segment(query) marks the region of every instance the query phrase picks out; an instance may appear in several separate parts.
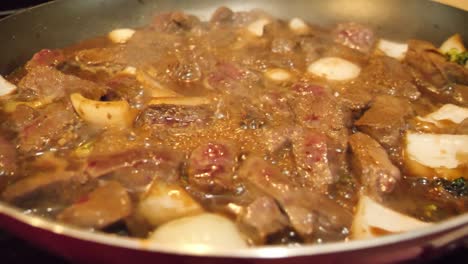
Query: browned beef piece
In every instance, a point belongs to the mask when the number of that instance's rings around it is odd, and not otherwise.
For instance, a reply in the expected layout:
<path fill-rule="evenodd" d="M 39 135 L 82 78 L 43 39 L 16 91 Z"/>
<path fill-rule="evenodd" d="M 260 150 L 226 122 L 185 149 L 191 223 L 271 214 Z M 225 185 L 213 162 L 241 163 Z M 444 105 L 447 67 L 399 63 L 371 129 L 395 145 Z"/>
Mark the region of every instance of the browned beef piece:
<path fill-rule="evenodd" d="M 255 199 L 252 203 L 248 205 L 238 219 L 241 225 L 251 229 L 263 242 L 267 235 L 273 234 L 280 231 L 289 225 L 288 220 L 286 216 L 282 213 L 275 200 L 270 197 L 266 196 L 262 196 Z"/>
<path fill-rule="evenodd" d="M 323 133 L 330 138 L 330 141 L 336 143 L 336 148 L 343 150 L 345 150 L 347 146 L 347 141 L 348 129 L 351 125 L 351 118 L 350 114 L 344 106 L 338 102 L 327 87 L 312 83 L 306 80 L 301 80 L 290 87 L 292 88 L 294 97 L 292 98 L 290 103 L 293 109 L 298 122 L 305 127 L 316 130 Z"/>
<path fill-rule="evenodd" d="M 233 177 L 237 162 L 238 150 L 234 142 L 222 141 L 212 141 L 200 145 L 195 149 L 191 153 L 188 164 L 188 179 L 190 185 L 206 193 L 220 193 L 235 189 L 235 183 Z"/>
<path fill-rule="evenodd" d="M 350 48 L 355 49 L 364 53 L 368 53 L 372 48 L 375 42 L 375 35 L 371 28 L 352 22 L 344 23 L 338 24 L 331 34 L 335 42 L 341 44 Z"/>
<path fill-rule="evenodd" d="M 139 186 L 138 182 L 142 180 L 142 184 L 145 184 L 145 177 L 151 177 L 148 181 L 155 177 L 161 178 L 169 182 L 173 182 L 179 179 L 179 170 L 182 160 L 183 155 L 180 154 L 173 151 L 161 149 L 132 149 L 123 151 L 118 153 L 114 153 L 107 155 L 92 157 L 87 161 L 87 165 L 85 171 L 91 178 L 95 178 L 103 176 L 113 172 L 121 172 L 116 178 L 128 183 L 128 185 L 132 185 L 132 179 L 128 178 L 132 176 L 131 170 L 141 170 L 142 175 L 135 175 L 134 184 Z M 126 179 L 122 179 L 124 172 L 129 172 Z"/>
<path fill-rule="evenodd" d="M 4 137 L 5 136 L 0 135 L 0 178 L 6 175 L 11 175 L 15 173 L 17 169 L 16 158 L 16 150 L 15 145 L 11 141 Z"/>
<path fill-rule="evenodd" d="M 58 65 L 59 64 L 65 60 L 65 57 L 62 50 L 57 50 L 43 49 L 33 55 L 32 59 L 26 64 L 26 68 L 28 71 L 35 67 L 54 66 Z"/>
<path fill-rule="evenodd" d="M 132 204 L 126 189 L 116 182 L 108 182 L 89 193 L 86 197 L 82 197 L 79 201 L 62 211 L 57 217 L 58 220 L 73 225 L 86 228 L 101 229 L 125 218 L 130 215 L 132 208 Z"/>
<path fill-rule="evenodd" d="M 215 12 L 212 15 L 210 22 L 216 24 L 222 23 L 231 22 L 234 14 L 234 12 L 230 9 L 224 6 L 217 8 Z"/>
<path fill-rule="evenodd" d="M 358 176 L 365 187 L 368 194 L 377 199 L 381 199 L 382 195 L 391 193 L 400 180 L 401 176 L 399 169 L 394 165 L 393 165 L 383 147 L 376 141 L 369 136 L 359 132 L 349 137 L 349 142 L 352 153 L 352 163 L 354 174 Z"/>
<path fill-rule="evenodd" d="M 214 114 L 210 108 L 206 106 L 194 106 L 172 105 L 152 105 L 143 110 L 137 119 L 137 125 L 150 128 L 152 127 L 157 128 L 161 126 L 166 127 L 182 128 L 191 125 L 196 125 L 203 126 L 210 122 Z"/>
<path fill-rule="evenodd" d="M 326 236 L 328 234 L 337 234 L 344 228 L 349 226 L 353 216 L 343 208 L 325 196 L 303 188 L 296 186 L 284 175 L 282 175 L 278 168 L 272 165 L 260 158 L 254 157 L 250 157 L 244 162 L 239 171 L 239 177 L 243 179 L 278 201 L 280 205 L 287 214 L 293 228 L 305 237 L 317 234 Z"/>
<path fill-rule="evenodd" d="M 169 33 L 173 33 L 185 30 L 189 30 L 196 26 L 196 25 L 200 24 L 200 20 L 195 16 L 187 14 L 183 12 L 178 11 L 176 12 L 171 12 L 159 14 L 155 16 L 151 25 L 152 28 L 157 31 Z"/>
<path fill-rule="evenodd" d="M 398 144 L 403 133 L 406 129 L 406 120 L 413 115 L 413 111 L 411 107 L 411 104 L 407 99 L 384 95 L 375 98 L 373 101 L 369 110 L 365 112 L 363 116 L 354 123 L 358 128 L 358 129 L 371 136 L 381 144 L 387 148 L 394 147 Z"/>
<path fill-rule="evenodd" d="M 326 192 L 329 185 L 335 182 L 338 178 L 337 171 L 333 171 L 331 155 L 333 155 L 333 150 L 329 150 L 329 142 L 326 136 L 323 134 L 314 130 L 300 129 L 292 134 L 292 139 L 293 151 L 296 163 L 300 171 L 301 177 L 300 181 L 302 185 L 311 188 L 315 191 L 322 193 Z"/>
<path fill-rule="evenodd" d="M 410 40 L 409 47 L 406 55 L 405 60 L 418 74 L 418 78 L 420 78 L 419 87 L 423 92 L 438 102 L 445 103 L 452 103 L 464 105 L 468 105 L 468 69 L 462 66 L 447 60 L 431 43 L 418 40 Z"/>
<path fill-rule="evenodd" d="M 70 135 L 75 130 L 74 125 L 79 121 L 71 105 L 63 102 L 56 102 L 48 105 L 44 108 L 40 110 L 39 116 L 34 119 L 23 126 L 19 132 L 19 150 L 23 152 L 39 151 L 48 148 L 58 140 Z"/>
<path fill-rule="evenodd" d="M 33 175 L 20 179 L 7 187 L 2 194 L 2 197 L 7 201 L 13 202 L 14 201 L 19 201 L 31 195 L 42 191 L 65 187 L 66 188 L 74 184 L 82 184 L 87 181 L 87 177 L 83 174 L 81 169 L 79 167 L 74 171 L 66 171 L 67 162 L 59 158 L 47 156 L 49 157 L 41 157 L 42 160 L 35 163 L 41 163 L 41 165 L 38 164 L 37 173 Z"/>
<path fill-rule="evenodd" d="M 18 87 L 20 93 L 34 94 L 38 99 L 47 99 L 52 100 L 64 97 L 68 94 L 76 92 L 81 94 L 86 97 L 92 99 L 98 99 L 105 93 L 106 88 L 90 81 L 84 80 L 74 76 L 64 74 L 52 67 L 48 66 L 42 66 L 38 67 L 33 67 L 29 70 L 27 75 L 19 82 Z"/>
<path fill-rule="evenodd" d="M 249 70 L 239 66 L 233 63 L 227 62 L 218 62 L 215 66 L 212 72 L 208 76 L 207 81 L 210 87 L 223 93 L 232 94 L 236 95 L 243 96 L 249 95 L 250 87 L 255 84 L 260 80 L 259 76 L 255 73 Z"/>

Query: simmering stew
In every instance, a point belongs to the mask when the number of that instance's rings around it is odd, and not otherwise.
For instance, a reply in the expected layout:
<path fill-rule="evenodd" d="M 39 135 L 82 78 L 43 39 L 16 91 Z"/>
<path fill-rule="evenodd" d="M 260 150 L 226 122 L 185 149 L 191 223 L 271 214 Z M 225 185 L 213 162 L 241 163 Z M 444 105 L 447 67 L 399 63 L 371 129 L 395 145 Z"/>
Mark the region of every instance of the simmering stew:
<path fill-rule="evenodd" d="M 23 209 L 25 214 L 40 215 L 69 225 L 100 232 L 147 239 L 155 243 L 182 244 L 202 243 L 219 247 L 243 247 L 255 245 L 317 243 L 366 238 L 421 228 L 468 211 L 468 55 L 459 35 L 454 35 L 439 47 L 423 40 L 396 42 L 378 37 L 371 28 L 352 22 L 343 23 L 327 28 L 309 24 L 297 17 L 287 21 L 277 19 L 261 11 L 236 12 L 221 6 L 207 22 L 182 12 L 158 14 L 148 26 L 137 29 L 116 29 L 108 34 L 63 49 L 38 51 L 26 64 L 7 76 L 0 78 L 0 196 L 2 200 Z"/>

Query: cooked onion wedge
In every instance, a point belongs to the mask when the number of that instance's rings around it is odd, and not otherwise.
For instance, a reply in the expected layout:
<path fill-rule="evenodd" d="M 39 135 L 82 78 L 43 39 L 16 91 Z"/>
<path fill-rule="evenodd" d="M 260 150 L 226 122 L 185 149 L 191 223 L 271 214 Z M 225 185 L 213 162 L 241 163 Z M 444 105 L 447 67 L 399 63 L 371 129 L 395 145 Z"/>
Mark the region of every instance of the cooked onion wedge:
<path fill-rule="evenodd" d="M 38 108 L 46 105 L 52 102 L 53 101 L 53 97 L 45 97 L 40 100 L 30 101 L 26 102 L 22 101 L 7 101 L 3 106 L 3 111 L 10 113 L 14 112 L 19 105 L 24 105 L 28 106 L 32 108 Z"/>
<path fill-rule="evenodd" d="M 204 97 L 167 97 L 163 98 L 156 98 L 152 99 L 149 103 L 149 105 L 174 105 L 193 106 L 210 104 L 211 102 L 210 98 Z"/>
<path fill-rule="evenodd" d="M 273 68 L 275 69 L 270 69 L 265 72 L 265 77 L 274 82 L 284 82 L 289 81 L 292 77 L 291 73 L 288 71 L 283 69 L 277 68 Z"/>
<path fill-rule="evenodd" d="M 359 239 L 370 238 L 385 234 L 398 233 L 425 227 L 432 225 L 430 224 L 392 210 L 376 202 L 367 196 L 361 196 L 360 200 L 357 207 L 351 230 L 352 237 L 355 239 Z"/>
<path fill-rule="evenodd" d="M 106 127 L 128 127 L 133 121 L 134 116 L 128 102 L 124 101 L 120 101 L 104 102 L 91 100 L 84 97 L 81 94 L 75 93 L 70 96 L 70 98 L 73 106 L 76 112 L 82 119 L 91 124 Z"/>
<path fill-rule="evenodd" d="M 263 18 L 262 18 L 255 21 L 248 25 L 247 30 L 252 34 L 258 37 L 264 36 L 263 35 L 265 26 L 270 23 L 270 20 Z"/>
<path fill-rule="evenodd" d="M 109 32 L 108 36 L 111 41 L 115 43 L 123 44 L 127 42 L 132 38 L 135 32 L 135 30 L 126 28 L 122 28 L 120 29 L 116 29 L 110 32 Z"/>
<path fill-rule="evenodd" d="M 289 24 L 288 25 L 291 30 L 297 34 L 304 34 L 308 32 L 309 31 L 309 27 L 308 26 L 302 19 L 298 18 L 292 18 L 289 22 Z"/>
<path fill-rule="evenodd" d="M 139 82 L 144 86 L 151 96 L 152 97 L 176 97 L 180 96 L 179 94 L 172 90 L 164 87 L 157 81 L 148 74 L 145 72 L 141 71 L 137 71 L 136 73 L 136 77 Z"/>
<path fill-rule="evenodd" d="M 199 214 L 203 212 L 202 208 L 185 190 L 178 186 L 157 182 L 155 182 L 143 198 L 137 208 L 137 213 L 146 219 L 148 223 L 155 227 L 169 221 L 188 216 Z"/>
<path fill-rule="evenodd" d="M 8 81 L 2 76 L 0 74 L 0 97 L 3 96 L 10 94 L 16 91 L 17 89 L 16 85 L 13 84 Z"/>
<path fill-rule="evenodd" d="M 236 226 L 233 222 L 225 217 L 215 214 L 206 213 L 195 216 L 186 217 L 171 221 L 159 227 L 150 237 L 149 240 L 155 243 L 180 247 L 192 247 L 221 248 L 231 249 L 236 248 L 246 248 L 247 246 Z"/>
<path fill-rule="evenodd" d="M 408 49 L 408 44 L 406 43 L 400 43 L 387 40 L 381 38 L 378 42 L 377 46 L 378 50 L 382 51 L 386 56 L 392 57 L 399 60 L 403 60 L 405 56 Z"/>
<path fill-rule="evenodd" d="M 325 57 L 315 61 L 309 65 L 307 71 L 315 75 L 325 78 L 329 80 L 340 81 L 350 80 L 355 78 L 359 76 L 361 69 L 359 66 L 347 60 L 337 57 Z"/>
<path fill-rule="evenodd" d="M 460 52 L 462 52 L 466 51 L 466 49 L 463 43 L 463 41 L 460 35 L 458 34 L 454 34 L 444 42 L 442 44 L 439 49 L 440 52 L 446 54 L 444 53 L 448 53 L 450 50 L 454 49 Z"/>
<path fill-rule="evenodd" d="M 444 125 L 440 123 L 444 121 L 449 121 L 456 124 L 459 124 L 468 118 L 468 108 L 458 106 L 451 104 L 446 104 L 439 108 L 438 110 L 423 117 L 418 117 L 419 120 L 426 122 L 432 123 L 440 127 Z"/>

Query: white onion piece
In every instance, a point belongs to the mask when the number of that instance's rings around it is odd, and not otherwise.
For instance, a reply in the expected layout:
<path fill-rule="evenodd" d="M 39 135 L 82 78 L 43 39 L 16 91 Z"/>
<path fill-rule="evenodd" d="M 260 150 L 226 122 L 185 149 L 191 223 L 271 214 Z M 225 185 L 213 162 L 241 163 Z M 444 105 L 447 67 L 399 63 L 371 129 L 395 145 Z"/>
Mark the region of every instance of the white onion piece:
<path fill-rule="evenodd" d="M 264 36 L 263 35 L 265 26 L 271 22 L 267 19 L 262 18 L 255 21 L 248 25 L 247 30 L 252 34 L 258 37 Z"/>
<path fill-rule="evenodd" d="M 406 138 L 406 151 L 408 158 L 419 163 L 420 164 L 432 168 L 442 168 L 453 169 L 458 167 L 464 163 L 467 163 L 461 157 L 466 157 L 468 154 L 468 135 L 431 134 L 427 134 L 407 133 Z"/>
<path fill-rule="evenodd" d="M 178 186 L 155 182 L 146 194 L 142 199 L 137 208 L 137 213 L 147 220 L 147 222 L 153 226 L 158 226 L 164 223 L 178 218 L 198 214 L 203 212 L 202 208 L 185 190 Z"/>
<path fill-rule="evenodd" d="M 361 196 L 356 211 L 352 225 L 351 230 L 353 238 L 358 239 L 371 238 L 383 233 L 398 233 L 425 227 L 432 225 L 430 223 L 423 222 L 417 219 L 400 213 L 386 207 L 376 202 L 369 197 L 365 196 Z"/>
<path fill-rule="evenodd" d="M 159 227 L 149 238 L 151 242 L 179 247 L 200 246 L 211 248 L 221 248 L 225 249 L 242 248 L 246 248 L 247 244 L 242 237 L 235 224 L 230 220 L 222 216 L 215 214 L 206 213 L 195 216 L 186 217 L 171 221 Z"/>
<path fill-rule="evenodd" d="M 136 68 L 131 66 L 127 66 L 127 67 L 123 69 L 120 73 L 126 75 L 135 76 L 137 71 L 137 69 Z"/>
<path fill-rule="evenodd" d="M 143 86 L 146 90 L 151 96 L 152 97 L 175 97 L 180 96 L 178 93 L 172 90 L 162 86 L 161 84 L 147 73 L 146 72 L 137 70 L 136 74 L 136 78 Z"/>
<path fill-rule="evenodd" d="M 104 102 L 91 100 L 84 97 L 81 94 L 75 93 L 70 96 L 70 98 L 73 106 L 77 114 L 85 121 L 91 124 L 106 127 L 128 127 L 133 121 L 133 115 L 128 102 L 124 101 L 120 101 Z"/>
<path fill-rule="evenodd" d="M 283 82 L 287 81 L 291 79 L 291 75 L 287 70 L 281 69 L 271 69 L 265 72 L 265 76 L 270 80 L 274 81 L 275 82 Z"/>
<path fill-rule="evenodd" d="M 135 32 L 135 30 L 126 28 L 122 28 L 120 29 L 116 29 L 110 32 L 108 35 L 109 38 L 112 42 L 122 44 L 126 43 L 127 41 L 131 39 Z"/>
<path fill-rule="evenodd" d="M 158 98 L 154 98 L 147 104 L 152 105 L 176 105 L 193 106 L 210 104 L 211 102 L 212 101 L 208 98 L 204 97 L 162 97 Z"/>
<path fill-rule="evenodd" d="M 451 104 L 446 104 L 440 108 L 436 111 L 427 115 L 424 117 L 418 117 L 418 120 L 419 119 L 426 122 L 433 123 L 439 126 L 441 126 L 438 122 L 445 120 L 450 121 L 454 123 L 459 124 L 465 120 L 468 116 L 468 108 L 458 106 Z"/>
<path fill-rule="evenodd" d="M 0 96 L 4 96 L 13 93 L 17 89 L 16 85 L 13 84 L 8 81 L 2 76 L 0 74 Z"/>
<path fill-rule="evenodd" d="M 462 52 L 466 51 L 466 49 L 463 43 L 463 41 L 460 35 L 458 34 L 454 34 L 444 42 L 442 44 L 439 49 L 440 52 L 442 53 L 446 53 L 450 51 L 451 49 L 455 49 L 460 52 Z"/>
<path fill-rule="evenodd" d="M 394 58 L 400 60 L 404 59 L 405 56 L 408 49 L 408 44 L 406 43 L 400 43 L 387 40 L 383 39 L 380 39 L 376 47 L 386 55 Z"/>
<path fill-rule="evenodd" d="M 289 22 L 289 28 L 294 32 L 298 34 L 303 34 L 308 32 L 309 28 L 308 26 L 302 19 L 298 18 L 292 18 Z"/>
<path fill-rule="evenodd" d="M 335 57 L 326 57 L 317 60 L 310 64 L 307 70 L 308 72 L 318 76 L 323 77 L 329 80 L 342 81 L 353 79 L 359 76 L 361 69 L 359 66 L 347 60 L 341 58 Z"/>

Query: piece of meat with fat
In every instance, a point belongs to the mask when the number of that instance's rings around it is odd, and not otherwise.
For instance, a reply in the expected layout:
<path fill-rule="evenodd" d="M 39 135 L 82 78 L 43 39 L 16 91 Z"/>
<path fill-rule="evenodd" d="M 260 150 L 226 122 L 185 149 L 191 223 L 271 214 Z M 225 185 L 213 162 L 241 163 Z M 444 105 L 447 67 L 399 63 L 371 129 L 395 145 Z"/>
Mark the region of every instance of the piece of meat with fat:
<path fill-rule="evenodd" d="M 400 170 L 391 162 L 388 155 L 383 147 L 376 141 L 366 134 L 358 132 L 349 137 L 350 148 L 352 152 L 352 165 L 354 174 L 357 175 L 365 188 L 366 193 L 375 199 L 382 200 L 383 195 L 391 193 L 393 191 L 400 180 L 401 176 Z"/>
<path fill-rule="evenodd" d="M 203 143 L 193 150 L 188 161 L 188 181 L 190 185 L 206 193 L 221 193 L 227 191 L 231 191 L 235 189 L 234 175 L 234 171 L 237 165 L 238 150 L 234 142 L 224 141 L 208 141 L 210 142 Z"/>
<path fill-rule="evenodd" d="M 238 217 L 238 220 L 241 226 L 251 230 L 260 241 L 264 241 L 267 236 L 278 232 L 282 230 L 287 227 L 289 223 L 287 218 L 281 211 L 273 198 L 266 196 L 262 196 L 257 198 L 245 208 L 242 212 Z"/>
<path fill-rule="evenodd" d="M 222 6 L 218 8 L 213 13 L 210 20 L 210 23 L 217 24 L 227 23 L 232 21 L 234 13 L 232 10 L 224 6 Z"/>
<path fill-rule="evenodd" d="M 353 22 L 339 23 L 332 32 L 332 37 L 335 42 L 364 53 L 370 52 L 374 45 L 376 38 L 373 30 L 363 25 Z"/>
<path fill-rule="evenodd" d="M 58 102 L 47 105 L 39 111 L 39 115 L 34 119 L 22 126 L 18 136 L 19 142 L 19 150 L 22 152 L 40 151 L 46 149 L 56 143 L 60 138 L 64 138 L 68 136 L 73 137 L 73 133 L 76 128 L 74 125 L 78 123 L 78 118 L 70 104 L 62 102 Z"/>
<path fill-rule="evenodd" d="M 190 30 L 196 26 L 200 24 L 200 20 L 196 16 L 190 15 L 180 11 L 162 13 L 155 16 L 150 27 L 154 30 L 167 33 L 175 33 L 187 30 Z"/>
<path fill-rule="evenodd" d="M 362 117 L 357 120 L 354 124 L 361 131 L 369 135 L 379 142 L 382 145 L 387 148 L 396 147 L 400 140 L 402 135 L 407 127 L 406 120 L 414 115 L 410 102 L 406 99 L 392 96 L 383 95 L 375 98 L 371 104 L 370 109 L 366 111 Z"/>
<path fill-rule="evenodd" d="M 249 88 L 260 81 L 260 77 L 255 73 L 247 69 L 243 68 L 239 66 L 234 63 L 226 62 L 218 62 L 215 66 L 213 71 L 209 74 L 207 78 L 207 82 L 210 88 L 218 90 L 221 92 L 231 94 L 237 95 L 244 96 L 249 94 Z"/>
<path fill-rule="evenodd" d="M 340 233 L 343 229 L 350 226 L 352 215 L 343 208 L 325 196 L 297 186 L 292 183 L 286 176 L 282 175 L 278 168 L 257 157 L 249 157 L 242 165 L 238 174 L 240 178 L 250 183 L 257 188 L 275 199 L 280 205 L 286 213 L 293 228 L 297 231 L 304 237 L 309 237 L 313 235 L 326 236 L 328 235 L 333 236 Z"/>
<path fill-rule="evenodd" d="M 326 193 L 329 185 L 337 181 L 338 177 L 338 173 L 333 162 L 337 159 L 332 157 L 334 151 L 329 148 L 330 143 L 326 136 L 322 133 L 314 130 L 304 129 L 297 129 L 292 135 L 292 146 L 295 160 L 301 176 L 300 181 L 303 186 L 315 191 L 322 193 Z"/>
<path fill-rule="evenodd" d="M 9 140 L 0 134 L 0 178 L 4 176 L 13 175 L 17 170 L 17 155 L 15 145 Z M 3 185 L 1 184 L 2 180 L 0 179 L 0 186 Z"/>
<path fill-rule="evenodd" d="M 162 105 L 151 105 L 144 109 L 137 118 L 137 125 L 149 128 L 169 127 L 178 128 L 182 128 L 193 125 L 196 126 L 203 126 L 209 124 L 215 112 L 209 107 L 205 106 L 195 106 L 173 105 L 168 105 L 164 104 Z"/>
<path fill-rule="evenodd" d="M 468 106 L 468 69 L 456 63 L 449 62 L 443 54 L 441 54 L 435 46 L 429 42 L 417 40 L 410 40 L 408 43 L 408 50 L 404 61 L 413 68 L 419 81 L 418 86 L 422 92 L 432 98 L 437 102 L 446 103 L 460 104 L 464 106 Z"/>
<path fill-rule="evenodd" d="M 132 203 L 128 194 L 124 187 L 116 182 L 107 182 L 97 188 L 86 196 L 62 211 L 57 217 L 59 221 L 76 226 L 85 228 L 100 229 L 104 228 L 130 215 L 132 208 Z"/>
<path fill-rule="evenodd" d="M 55 66 L 59 64 L 65 60 L 65 56 L 61 50 L 60 50 L 43 49 L 38 52 L 34 54 L 32 58 L 27 63 L 25 67 L 28 71 L 32 70 L 34 67 Z"/>
<path fill-rule="evenodd" d="M 97 178 L 121 170 L 129 171 L 126 169 L 140 169 L 145 170 L 148 165 L 149 165 L 152 171 L 152 176 L 163 179 L 168 182 L 176 182 L 179 178 L 179 171 L 183 155 L 174 151 L 163 149 L 149 149 L 141 148 L 137 149 L 131 149 L 105 155 L 93 156 L 88 159 L 84 172 L 92 178 Z M 133 177 L 130 172 L 129 177 Z"/>
<path fill-rule="evenodd" d="M 84 96 L 90 99 L 98 99 L 105 94 L 107 88 L 90 81 L 84 80 L 72 75 L 68 75 L 61 72 L 50 66 L 43 66 L 39 67 L 34 67 L 30 69 L 25 77 L 18 84 L 19 93 L 32 93 L 36 96 L 41 99 L 56 100 L 62 98 L 71 93 L 80 93 Z"/>
<path fill-rule="evenodd" d="M 2 194 L 3 199 L 10 202 L 17 202 L 22 200 L 42 191 L 47 191 L 52 193 L 51 189 L 60 189 L 59 193 L 63 192 L 61 188 L 68 188 L 74 184 L 80 185 L 85 183 L 88 179 L 80 167 L 73 171 L 65 170 L 69 163 L 63 159 L 54 156 L 49 153 L 40 157 L 35 163 L 38 168 L 35 169 L 39 172 L 24 178 L 21 178 L 6 187 Z"/>

